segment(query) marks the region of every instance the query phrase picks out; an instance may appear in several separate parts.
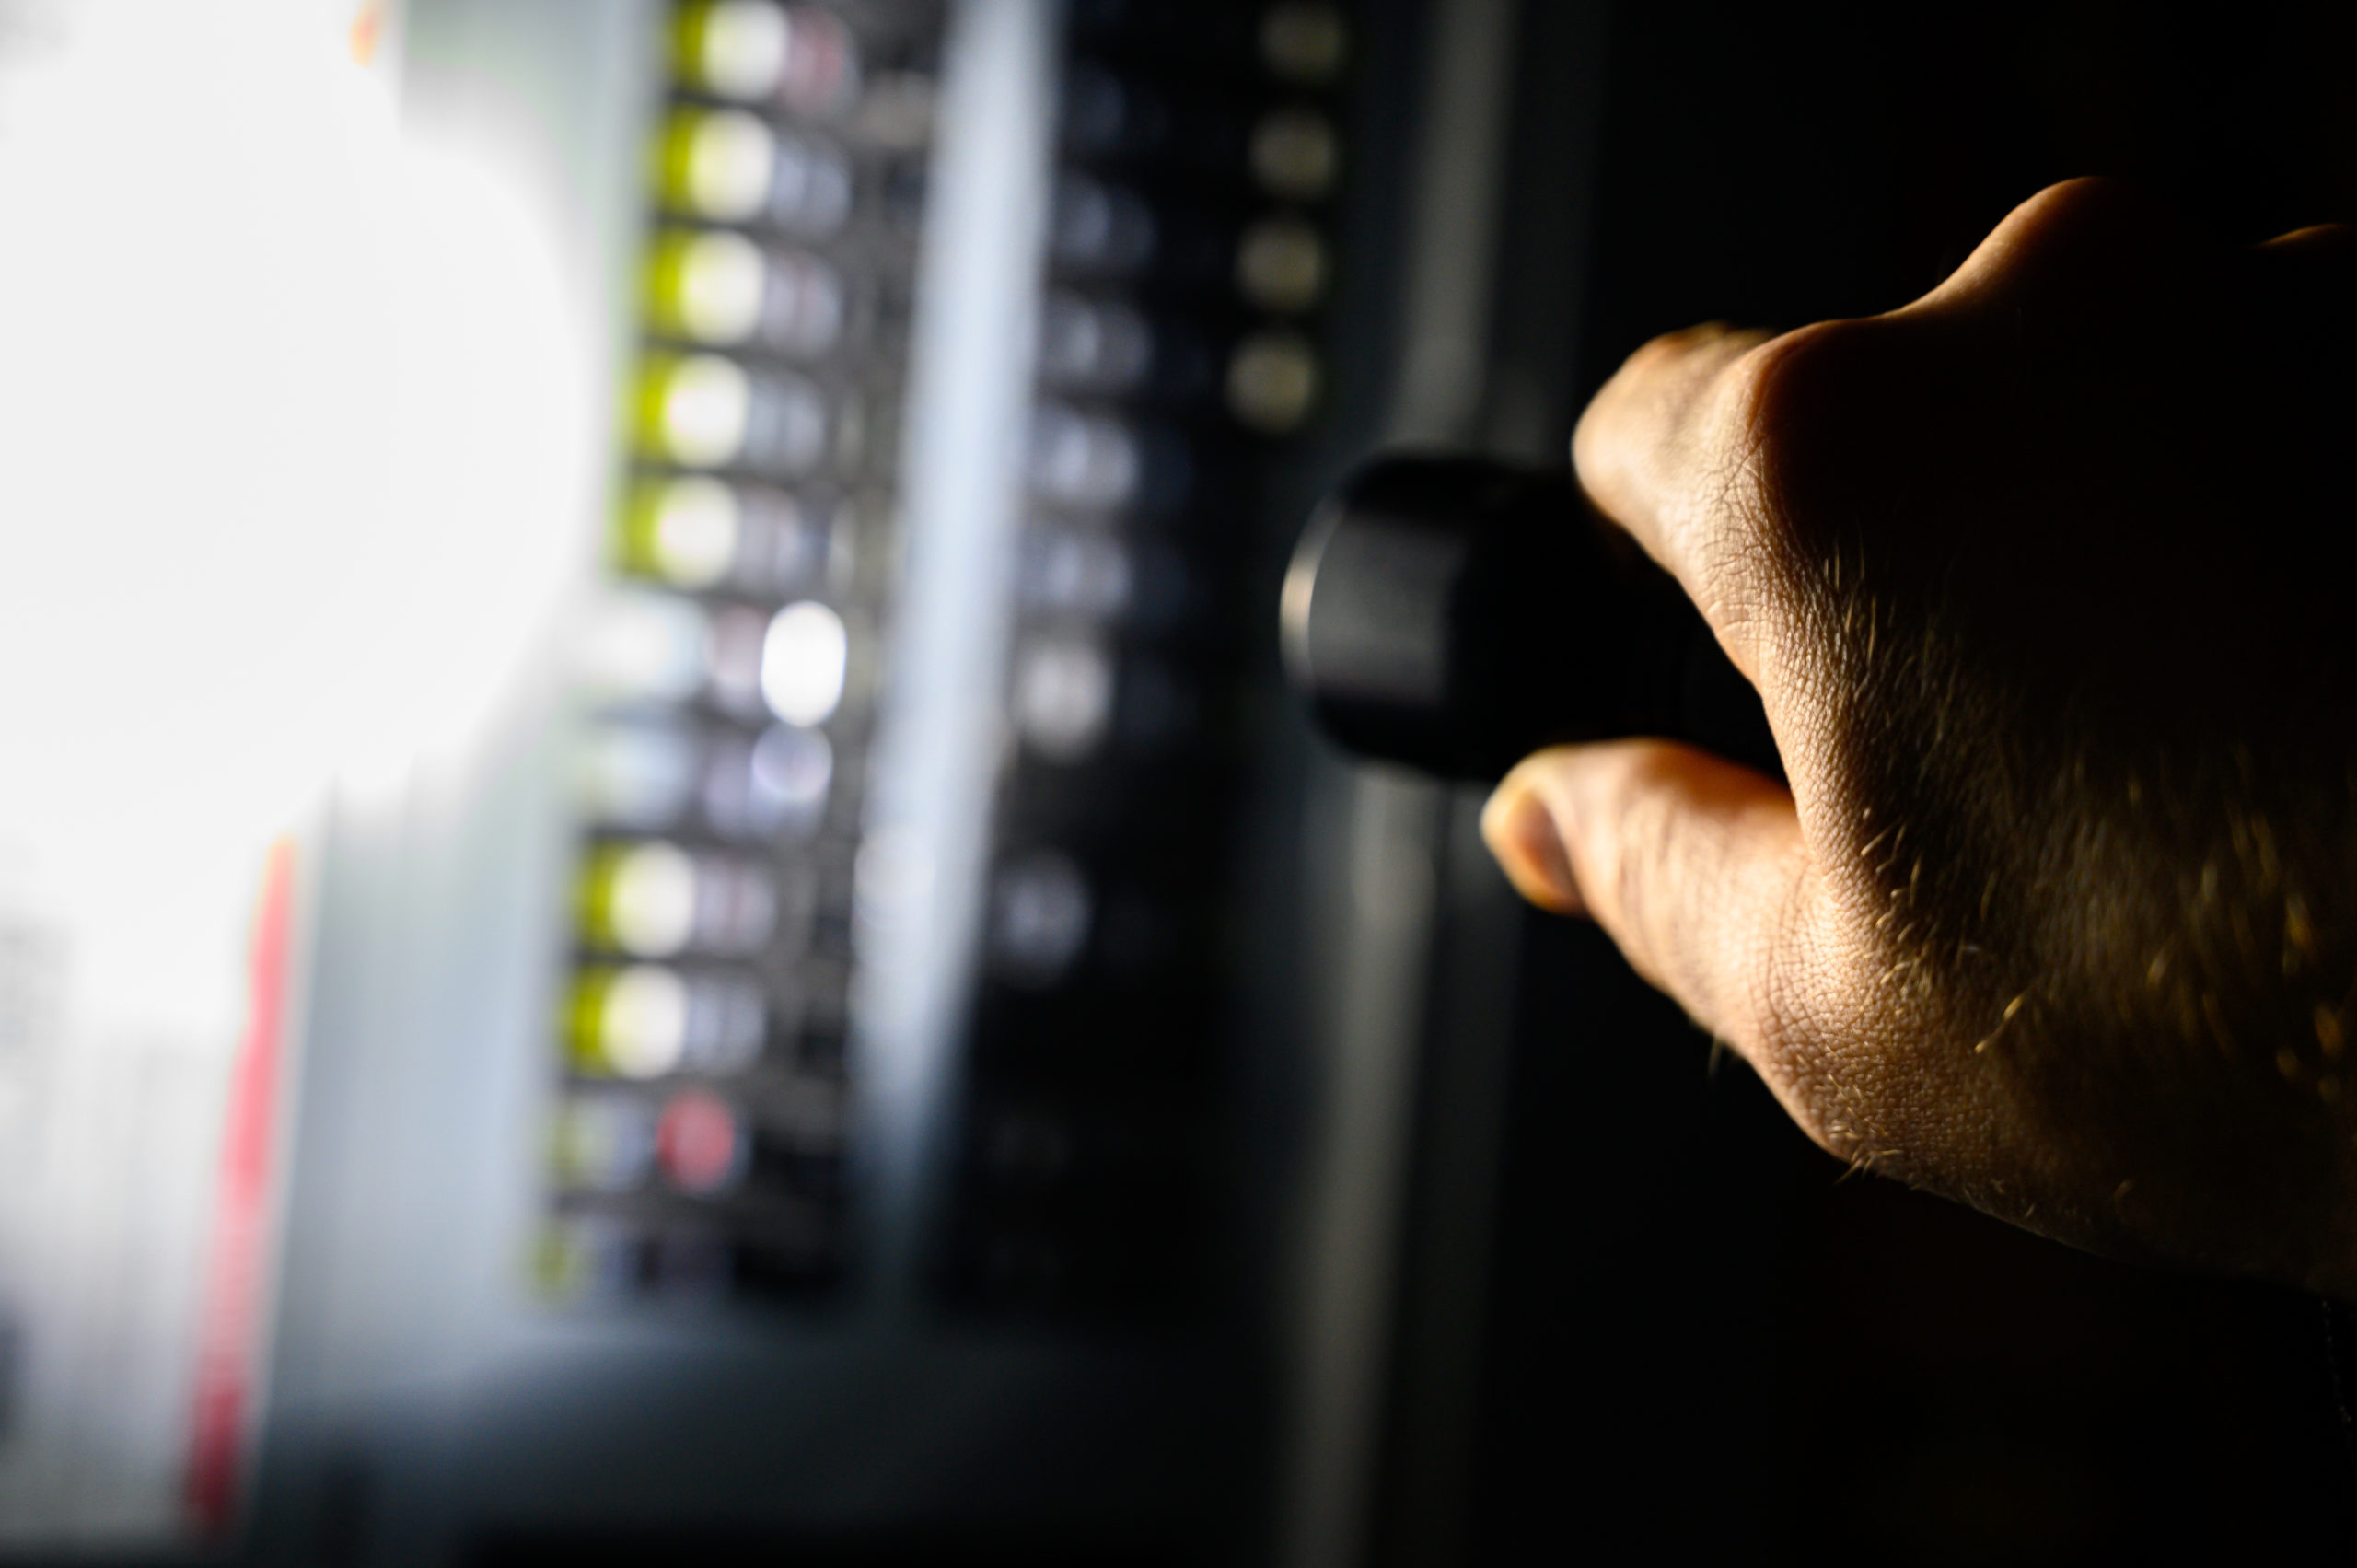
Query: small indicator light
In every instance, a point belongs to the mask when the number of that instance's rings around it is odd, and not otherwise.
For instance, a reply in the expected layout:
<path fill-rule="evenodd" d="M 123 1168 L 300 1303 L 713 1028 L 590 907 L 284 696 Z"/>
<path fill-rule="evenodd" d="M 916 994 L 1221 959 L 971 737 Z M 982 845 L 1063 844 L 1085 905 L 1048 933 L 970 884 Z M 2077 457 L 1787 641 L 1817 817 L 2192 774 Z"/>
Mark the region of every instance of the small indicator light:
<path fill-rule="evenodd" d="M 848 664 L 848 635 L 842 620 L 831 608 L 807 599 L 786 606 L 771 620 L 761 656 L 761 689 L 771 712 L 788 724 L 808 728 L 822 724 L 836 712 L 844 692 Z"/>

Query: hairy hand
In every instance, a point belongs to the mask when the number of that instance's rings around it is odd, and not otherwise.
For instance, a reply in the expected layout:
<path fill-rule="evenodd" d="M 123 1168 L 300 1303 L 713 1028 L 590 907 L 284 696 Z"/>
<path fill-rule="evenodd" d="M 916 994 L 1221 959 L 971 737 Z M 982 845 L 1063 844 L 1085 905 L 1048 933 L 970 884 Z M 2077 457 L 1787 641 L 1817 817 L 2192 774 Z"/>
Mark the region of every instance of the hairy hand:
<path fill-rule="evenodd" d="M 1751 1063 L 1807 1134 L 1834 1154 L 2096 1251 L 2262 1275 L 2357 1299 L 2357 229 L 2311 229 L 2244 251 L 2201 240 L 2131 190 L 2076 180 L 2026 202 L 1938 289 L 1897 312 L 1767 336 L 1704 327 L 1649 343 L 1601 391 L 1578 425 L 1573 456 L 1589 495 L 1679 580 L 1764 701 L 1791 789 L 1690 749 L 1651 739 L 1559 749 L 1525 761 L 1491 800 L 1484 830 L 1513 880 L 1538 903 L 1596 917 L 1637 968 Z"/>

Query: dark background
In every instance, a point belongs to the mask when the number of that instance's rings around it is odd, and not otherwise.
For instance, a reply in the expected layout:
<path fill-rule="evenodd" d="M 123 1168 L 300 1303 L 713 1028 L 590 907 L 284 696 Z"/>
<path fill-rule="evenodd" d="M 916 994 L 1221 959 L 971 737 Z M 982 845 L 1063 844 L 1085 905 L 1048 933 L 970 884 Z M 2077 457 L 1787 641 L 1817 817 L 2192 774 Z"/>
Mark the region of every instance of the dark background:
<path fill-rule="evenodd" d="M 2134 1271 L 2084 1256 L 1840 1166 L 1805 1143 L 1740 1061 L 1724 1060 L 1583 924 L 1526 915 L 1496 1244 L 1487 1295 L 1470 1490 L 1456 1528 L 1421 1535 L 1394 1502 L 1375 1554 L 1387 1562 L 1533 1561 L 1714 1547 L 1739 1553 L 1913 1562 L 2084 1562 L 2142 1557 L 2334 1562 L 2357 1558 L 2357 1473 L 2335 1399 L 2321 1304 L 2288 1291 Z M 2228 239 L 2357 216 L 2357 6 L 2191 8 L 2099 3 L 1940 8 L 1671 2 L 1618 6 L 1608 31 L 1597 192 L 1585 231 L 1585 305 L 1576 323 L 1550 297 L 1573 232 L 1549 163 L 1573 129 L 1553 83 L 1576 67 L 1566 25 L 1544 4 L 1526 7 L 1497 340 L 1501 360 L 1567 351 L 1549 386 L 1557 426 L 1646 337 L 1701 319 L 1778 327 L 1895 308 L 1939 281 L 2011 206 L 2050 180 L 2096 172 L 2142 181 Z M 1396 1404 L 1388 1453 L 1395 1484 L 1421 1460 Z M 1418 1354 L 1411 1311 L 1401 1356 Z"/>

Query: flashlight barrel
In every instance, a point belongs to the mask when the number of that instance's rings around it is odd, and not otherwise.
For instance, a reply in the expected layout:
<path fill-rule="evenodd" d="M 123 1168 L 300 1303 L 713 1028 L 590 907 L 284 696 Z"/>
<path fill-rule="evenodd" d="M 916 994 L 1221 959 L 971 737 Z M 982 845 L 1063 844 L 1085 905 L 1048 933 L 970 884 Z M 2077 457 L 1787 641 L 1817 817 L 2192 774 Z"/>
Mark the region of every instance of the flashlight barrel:
<path fill-rule="evenodd" d="M 1645 735 L 1683 738 L 1780 775 L 1775 748 L 1758 699 L 1674 581 L 1589 509 L 1568 471 L 1526 469 L 1469 456 L 1406 453 L 1379 456 L 1358 470 L 1319 507 L 1295 552 L 1283 587 L 1280 628 L 1288 677 L 1328 736 L 1350 750 L 1452 778 L 1493 781 L 1527 753 L 1551 744 Z"/>

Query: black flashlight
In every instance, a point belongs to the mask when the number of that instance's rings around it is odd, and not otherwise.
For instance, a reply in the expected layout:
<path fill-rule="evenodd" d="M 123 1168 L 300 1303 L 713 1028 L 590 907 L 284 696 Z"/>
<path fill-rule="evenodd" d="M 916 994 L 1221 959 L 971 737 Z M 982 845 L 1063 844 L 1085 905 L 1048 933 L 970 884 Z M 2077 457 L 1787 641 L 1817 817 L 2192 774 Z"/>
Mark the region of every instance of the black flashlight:
<path fill-rule="evenodd" d="M 1404 453 L 1380 456 L 1359 469 L 1318 508 L 1295 552 L 1283 587 L 1281 633 L 1288 676 L 1329 737 L 1353 751 L 1457 779 L 1493 781 L 1527 753 L 1551 744 L 1634 736 L 1682 738 L 1781 777 L 1781 765 L 1759 700 L 1675 582 L 1591 511 L 1568 471 L 1527 469 L 1468 456 Z"/>

